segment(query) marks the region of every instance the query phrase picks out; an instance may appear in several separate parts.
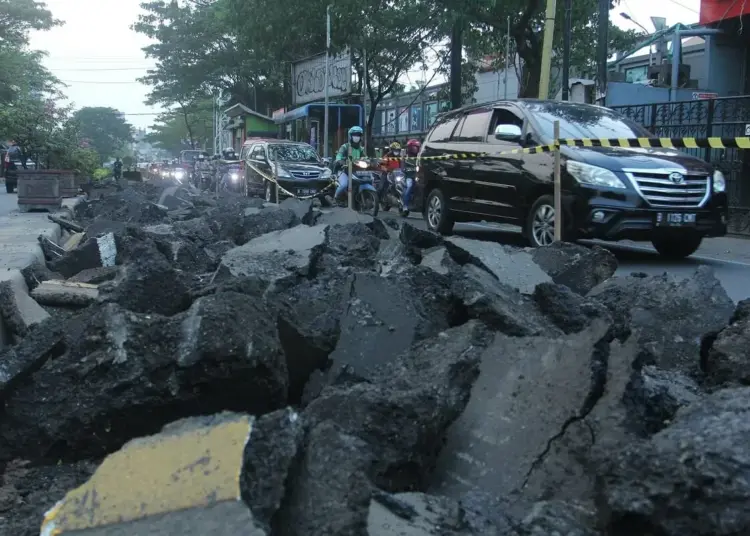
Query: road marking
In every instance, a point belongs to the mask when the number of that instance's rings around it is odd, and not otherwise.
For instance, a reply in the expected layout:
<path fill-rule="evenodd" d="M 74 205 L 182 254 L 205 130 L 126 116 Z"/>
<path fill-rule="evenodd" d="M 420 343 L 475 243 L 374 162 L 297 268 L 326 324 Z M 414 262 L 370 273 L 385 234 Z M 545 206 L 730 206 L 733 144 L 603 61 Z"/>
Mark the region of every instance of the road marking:
<path fill-rule="evenodd" d="M 68 494 L 45 515 L 41 534 L 54 536 L 68 532 L 128 522 L 152 516 L 194 508 L 201 508 L 227 501 L 238 501 L 240 496 L 239 481 L 243 452 L 252 427 L 252 416 L 229 414 L 224 419 L 203 425 L 187 423 L 157 435 L 132 441 L 104 460 L 89 481 Z"/>

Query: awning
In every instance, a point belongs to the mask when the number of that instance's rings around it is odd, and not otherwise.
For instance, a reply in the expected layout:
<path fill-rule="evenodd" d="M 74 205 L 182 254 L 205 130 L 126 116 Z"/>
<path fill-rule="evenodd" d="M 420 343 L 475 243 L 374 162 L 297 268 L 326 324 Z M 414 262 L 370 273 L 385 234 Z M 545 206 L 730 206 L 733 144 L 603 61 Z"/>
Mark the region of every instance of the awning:
<path fill-rule="evenodd" d="M 311 106 L 312 107 L 318 107 L 322 109 L 325 105 L 325 103 L 318 102 L 307 104 L 289 111 L 275 119 L 275 124 L 283 124 L 295 120 L 304 118 L 309 116 Z M 329 112 L 340 109 L 343 110 L 347 109 L 356 110 L 356 113 L 359 115 L 361 109 L 361 105 L 351 104 L 335 104 L 329 103 Z"/>

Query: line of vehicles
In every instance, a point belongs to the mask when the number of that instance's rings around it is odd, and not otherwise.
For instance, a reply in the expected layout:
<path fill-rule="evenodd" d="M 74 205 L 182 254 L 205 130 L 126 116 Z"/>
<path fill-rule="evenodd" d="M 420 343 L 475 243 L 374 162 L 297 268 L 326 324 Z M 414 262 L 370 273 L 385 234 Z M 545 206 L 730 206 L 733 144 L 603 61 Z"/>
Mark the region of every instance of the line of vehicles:
<path fill-rule="evenodd" d="M 409 162 L 401 169 L 385 173 L 378 159 L 362 159 L 353 163 L 356 208 L 373 214 L 395 206 L 405 214 L 401 201 L 406 178 L 416 179 L 410 209 L 422 212 L 428 229 L 448 235 L 459 222 L 500 222 L 519 226 L 532 246 L 547 246 L 554 240 L 554 155 L 550 153 L 514 153 L 510 150 L 551 144 L 554 140 L 553 125 L 558 120 L 561 138 L 601 139 L 653 137 L 647 130 L 607 108 L 577 103 L 520 99 L 468 106 L 442 114 L 428 132 L 416 162 Z M 724 174 L 704 161 L 673 149 L 565 146 L 561 148 L 563 238 L 568 241 L 587 239 L 650 241 L 662 256 L 681 259 L 695 253 L 704 238 L 726 235 L 728 206 Z M 298 142 L 258 138 L 245 141 L 233 172 L 247 195 L 262 196 L 268 201 L 275 200 L 275 185 L 266 177 L 276 177 L 281 188 L 299 197 L 318 196 L 323 200 L 334 177 L 333 162 L 321 158 L 311 145 Z M 479 153 L 475 158 L 423 159 L 427 157 Z"/>

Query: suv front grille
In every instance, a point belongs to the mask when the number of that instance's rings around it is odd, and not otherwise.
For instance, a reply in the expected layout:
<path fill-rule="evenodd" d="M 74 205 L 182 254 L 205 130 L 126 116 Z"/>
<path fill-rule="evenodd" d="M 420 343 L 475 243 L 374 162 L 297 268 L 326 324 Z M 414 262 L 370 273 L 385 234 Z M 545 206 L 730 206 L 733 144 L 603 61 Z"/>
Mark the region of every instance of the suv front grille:
<path fill-rule="evenodd" d="M 291 171 L 291 175 L 296 178 L 299 179 L 311 180 L 318 179 L 321 173 L 317 171 Z"/>
<path fill-rule="evenodd" d="M 695 207 L 701 206 L 707 198 L 710 186 L 710 178 L 706 175 L 693 175 L 682 173 L 683 177 L 682 182 L 675 182 L 670 179 L 671 171 L 638 171 L 632 170 L 626 173 L 631 180 L 633 185 L 641 196 L 652 206 L 668 208 Z"/>

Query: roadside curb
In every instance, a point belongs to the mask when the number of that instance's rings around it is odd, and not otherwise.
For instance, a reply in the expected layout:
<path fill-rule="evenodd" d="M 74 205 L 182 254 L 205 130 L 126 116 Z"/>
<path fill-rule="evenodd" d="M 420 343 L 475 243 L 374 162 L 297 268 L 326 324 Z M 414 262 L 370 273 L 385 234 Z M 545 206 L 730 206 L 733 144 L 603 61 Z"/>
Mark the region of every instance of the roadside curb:
<path fill-rule="evenodd" d="M 45 259 L 43 251 L 37 240 L 31 249 L 30 254 L 22 266 L 0 270 L 0 281 L 10 281 L 14 283 L 14 291 L 28 295 L 29 290 L 24 280 L 22 286 L 18 280 L 19 276 L 23 282 L 22 271 L 37 263 L 44 263 Z M 51 214 L 69 219 L 72 219 L 74 208 L 86 199 L 82 196 L 78 196 L 74 198 L 68 198 L 63 201 L 63 206 L 58 210 Z M 36 240 L 37 236 L 43 236 L 58 245 L 63 235 L 63 231 L 59 224 L 53 224 L 47 229 L 43 230 L 36 236 L 32 238 Z M 4 318 L 0 314 L 0 352 L 8 345 L 8 339 L 5 335 L 8 331 Z"/>

